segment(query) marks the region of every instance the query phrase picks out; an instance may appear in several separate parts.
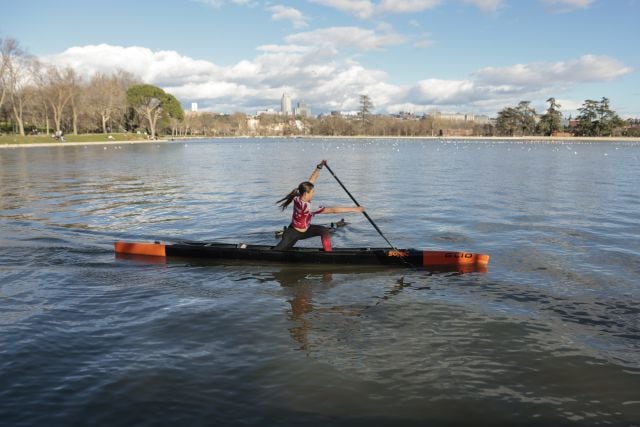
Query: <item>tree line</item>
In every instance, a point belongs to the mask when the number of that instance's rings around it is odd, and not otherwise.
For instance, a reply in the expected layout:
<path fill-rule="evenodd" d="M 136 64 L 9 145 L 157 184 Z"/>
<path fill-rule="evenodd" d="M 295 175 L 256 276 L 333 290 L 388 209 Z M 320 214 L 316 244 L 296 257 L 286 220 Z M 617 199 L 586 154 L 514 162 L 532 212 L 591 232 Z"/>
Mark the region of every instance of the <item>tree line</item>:
<path fill-rule="evenodd" d="M 82 79 L 73 68 L 44 64 L 23 50 L 15 39 L 0 39 L 0 124 L 4 125 L 2 130 L 24 135 L 28 133 L 49 132 L 95 133 L 126 132 L 141 129 L 154 139 L 157 129 L 175 128 L 183 118 L 183 108 L 175 97 L 154 86 L 143 84 L 134 75 L 118 69 L 111 74 L 97 73 L 87 80 Z"/>
<path fill-rule="evenodd" d="M 496 130 L 499 135 L 512 136 L 543 135 L 550 136 L 565 131 L 563 123 L 563 117 L 560 111 L 560 106 L 553 97 L 546 100 L 549 105 L 545 113 L 539 116 L 530 105 L 530 101 L 521 101 L 516 107 L 507 107 L 500 111 L 496 120 Z M 611 109 L 609 99 L 604 97 L 599 101 L 588 99 L 583 103 L 582 107 L 578 109 L 579 113 L 575 120 L 569 119 L 569 130 L 573 135 L 593 137 L 621 135 L 625 132 L 625 126 L 633 126 L 633 121 L 626 122 L 620 118 L 616 112 Z"/>
<path fill-rule="evenodd" d="M 44 64 L 23 50 L 15 39 L 0 39 L 0 132 L 14 132 L 21 135 L 40 132 L 104 133 L 119 132 L 142 132 L 154 139 L 158 133 L 175 136 L 235 136 L 254 135 L 259 136 L 296 135 L 351 136 L 363 135 L 397 137 L 426 136 L 510 136 L 553 135 L 567 131 L 578 136 L 639 136 L 638 126 L 632 121 L 625 122 L 611 109 L 609 99 L 586 100 L 575 119 L 569 119 L 570 128 L 565 129 L 559 103 L 553 98 L 547 99 L 548 109 L 542 114 L 538 114 L 528 101 L 522 101 L 516 106 L 507 107 L 498 112 L 496 120 L 486 123 L 442 119 L 437 114 L 420 116 L 406 115 L 376 115 L 372 113 L 374 107 L 369 95 L 360 95 L 360 108 L 357 116 L 326 115 L 318 117 L 284 117 L 276 115 L 262 115 L 255 119 L 242 113 L 226 114 L 207 113 L 185 114 L 178 100 L 158 87 L 142 83 L 136 76 L 118 69 L 110 74 L 97 73 L 88 79 L 82 79 L 73 68 Z"/>

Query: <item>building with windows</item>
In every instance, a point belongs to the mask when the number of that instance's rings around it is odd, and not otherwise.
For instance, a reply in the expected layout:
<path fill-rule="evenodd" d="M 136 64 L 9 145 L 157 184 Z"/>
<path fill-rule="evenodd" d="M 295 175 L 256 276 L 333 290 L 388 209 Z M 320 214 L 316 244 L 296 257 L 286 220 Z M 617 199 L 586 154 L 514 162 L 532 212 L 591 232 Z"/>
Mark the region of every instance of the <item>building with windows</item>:
<path fill-rule="evenodd" d="M 283 93 L 281 100 L 281 114 L 284 115 L 292 115 L 293 113 L 292 106 L 292 102 L 291 98 L 287 93 Z"/>

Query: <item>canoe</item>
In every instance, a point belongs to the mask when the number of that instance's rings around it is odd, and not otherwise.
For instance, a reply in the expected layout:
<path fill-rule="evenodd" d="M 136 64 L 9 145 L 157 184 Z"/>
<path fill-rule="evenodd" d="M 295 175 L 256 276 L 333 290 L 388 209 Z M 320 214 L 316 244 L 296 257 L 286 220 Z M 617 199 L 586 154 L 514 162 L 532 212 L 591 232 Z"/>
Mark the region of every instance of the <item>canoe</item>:
<path fill-rule="evenodd" d="M 435 251 L 412 249 L 366 248 L 341 248 L 328 252 L 315 248 L 295 247 L 288 250 L 274 250 L 271 246 L 190 241 L 177 243 L 165 243 L 155 242 L 151 243 L 118 241 L 114 243 L 115 254 L 156 257 L 168 257 L 197 258 L 215 260 L 234 260 L 250 262 L 272 262 L 300 264 L 355 265 L 380 265 L 402 267 L 425 267 L 431 269 L 444 269 L 474 271 L 486 271 L 490 255 L 466 252 L 448 251 Z"/>

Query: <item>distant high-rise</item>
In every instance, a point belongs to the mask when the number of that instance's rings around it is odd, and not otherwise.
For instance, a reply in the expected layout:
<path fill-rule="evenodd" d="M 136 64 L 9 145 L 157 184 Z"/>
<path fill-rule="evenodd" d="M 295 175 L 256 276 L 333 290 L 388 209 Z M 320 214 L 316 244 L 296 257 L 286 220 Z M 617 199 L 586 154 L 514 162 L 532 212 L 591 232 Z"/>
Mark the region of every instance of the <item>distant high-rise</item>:
<path fill-rule="evenodd" d="M 281 101 L 281 113 L 284 115 L 292 115 L 293 111 L 292 110 L 292 102 L 291 98 L 287 93 L 283 93 Z"/>
<path fill-rule="evenodd" d="M 310 110 L 306 103 L 302 100 L 298 102 L 297 107 L 295 113 L 296 116 L 309 117 L 310 117 Z"/>

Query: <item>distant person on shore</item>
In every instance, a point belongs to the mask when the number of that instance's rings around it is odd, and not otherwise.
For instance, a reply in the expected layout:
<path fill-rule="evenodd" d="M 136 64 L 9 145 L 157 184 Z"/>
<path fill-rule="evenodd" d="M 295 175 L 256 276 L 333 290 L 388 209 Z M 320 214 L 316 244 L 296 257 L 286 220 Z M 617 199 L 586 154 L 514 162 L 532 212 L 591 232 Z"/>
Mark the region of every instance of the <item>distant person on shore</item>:
<path fill-rule="evenodd" d="M 364 207 L 319 207 L 318 210 L 312 211 L 310 203 L 314 195 L 314 185 L 323 166 L 326 165 L 326 160 L 322 160 L 316 167 L 310 177 L 309 180 L 301 183 L 285 197 L 277 201 L 283 211 L 293 202 L 293 211 L 291 224 L 286 229 L 283 234 L 282 239 L 274 248 L 276 250 L 285 250 L 290 249 L 295 245 L 297 241 L 317 236 L 321 237 L 322 244 L 324 251 L 331 251 L 332 249 L 329 232 L 329 228 L 317 225 L 312 225 L 311 221 L 314 216 L 318 214 L 347 213 L 353 212 L 360 213 L 364 211 Z"/>

